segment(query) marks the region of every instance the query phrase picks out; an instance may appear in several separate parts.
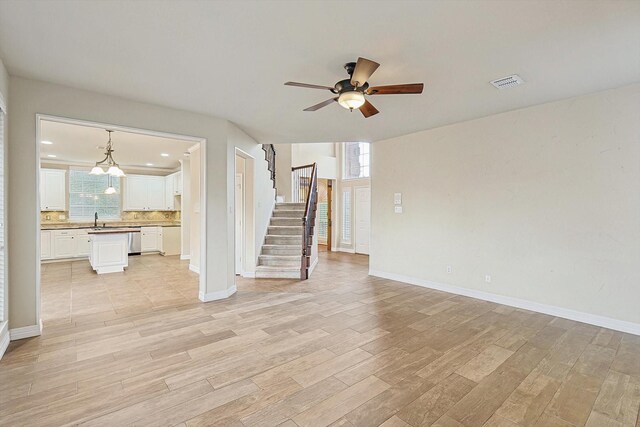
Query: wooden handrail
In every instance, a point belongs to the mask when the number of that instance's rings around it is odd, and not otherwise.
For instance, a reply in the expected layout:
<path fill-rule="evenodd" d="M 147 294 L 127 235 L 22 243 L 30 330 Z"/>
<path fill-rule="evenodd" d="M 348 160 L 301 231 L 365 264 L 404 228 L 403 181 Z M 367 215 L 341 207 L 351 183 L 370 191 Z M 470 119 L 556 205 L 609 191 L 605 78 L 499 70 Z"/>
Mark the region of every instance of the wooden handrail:
<path fill-rule="evenodd" d="M 311 164 L 300 166 L 290 168 L 293 170 L 291 171 L 293 171 L 301 169 L 309 168 L 313 167 L 316 163 L 313 163 Z"/>
<path fill-rule="evenodd" d="M 304 280 L 308 279 L 312 246 L 316 215 L 317 205 L 317 163 L 292 168 L 292 180 L 295 186 L 292 201 L 305 204 L 305 208 L 302 220 L 303 229 L 302 238 L 300 278 Z"/>
<path fill-rule="evenodd" d="M 270 173 L 270 179 L 272 180 L 272 184 L 274 189 L 276 188 L 276 152 L 273 144 L 262 144 L 262 148 L 265 153 L 265 159 L 268 164 L 268 170 Z"/>

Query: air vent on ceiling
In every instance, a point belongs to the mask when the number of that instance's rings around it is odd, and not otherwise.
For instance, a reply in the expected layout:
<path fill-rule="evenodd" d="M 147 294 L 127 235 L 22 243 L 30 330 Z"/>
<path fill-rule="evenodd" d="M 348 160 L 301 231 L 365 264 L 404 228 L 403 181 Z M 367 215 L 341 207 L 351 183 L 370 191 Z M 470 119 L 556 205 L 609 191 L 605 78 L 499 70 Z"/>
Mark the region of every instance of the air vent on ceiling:
<path fill-rule="evenodd" d="M 498 89 L 503 89 L 512 87 L 520 85 L 524 83 L 523 79 L 519 75 L 514 74 L 509 76 L 498 79 L 491 81 L 491 84 Z"/>

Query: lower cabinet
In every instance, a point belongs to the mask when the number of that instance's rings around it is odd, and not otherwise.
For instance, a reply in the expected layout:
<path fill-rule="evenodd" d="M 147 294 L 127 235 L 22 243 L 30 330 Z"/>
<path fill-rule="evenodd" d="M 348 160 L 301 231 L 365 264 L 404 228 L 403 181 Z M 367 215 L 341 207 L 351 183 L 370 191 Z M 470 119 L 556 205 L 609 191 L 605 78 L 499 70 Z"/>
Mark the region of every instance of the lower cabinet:
<path fill-rule="evenodd" d="M 82 229 L 65 229 L 61 230 L 41 230 L 41 260 L 76 258 L 85 258 L 89 256 L 91 245 L 88 230 Z"/>
<path fill-rule="evenodd" d="M 46 231 L 41 231 L 41 246 L 40 250 L 41 254 L 41 259 L 44 260 L 53 258 L 52 245 L 52 231 L 48 230 L 44 230 Z"/>
<path fill-rule="evenodd" d="M 141 252 L 162 252 L 162 240 L 163 236 L 162 227 L 141 227 Z"/>
<path fill-rule="evenodd" d="M 54 230 L 53 233 L 53 252 L 54 258 L 71 258 L 75 257 L 75 230 Z"/>

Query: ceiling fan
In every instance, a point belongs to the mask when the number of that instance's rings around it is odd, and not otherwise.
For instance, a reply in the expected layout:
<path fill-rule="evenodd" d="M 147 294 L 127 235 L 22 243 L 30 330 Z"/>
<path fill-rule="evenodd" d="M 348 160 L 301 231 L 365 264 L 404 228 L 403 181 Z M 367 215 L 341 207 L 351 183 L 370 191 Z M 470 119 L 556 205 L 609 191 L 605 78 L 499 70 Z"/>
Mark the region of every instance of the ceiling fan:
<path fill-rule="evenodd" d="M 339 95 L 307 108 L 303 111 L 315 111 L 337 101 L 343 107 L 350 110 L 359 109 L 365 118 L 375 115 L 379 112 L 369 101 L 365 99 L 365 95 L 408 94 L 419 94 L 423 92 L 424 83 L 392 85 L 370 87 L 367 81 L 380 65 L 373 61 L 361 57 L 355 62 L 348 62 L 344 67 L 351 78 L 337 82 L 334 87 L 293 82 L 286 82 L 285 85 L 324 90 L 328 90 L 337 95 Z"/>

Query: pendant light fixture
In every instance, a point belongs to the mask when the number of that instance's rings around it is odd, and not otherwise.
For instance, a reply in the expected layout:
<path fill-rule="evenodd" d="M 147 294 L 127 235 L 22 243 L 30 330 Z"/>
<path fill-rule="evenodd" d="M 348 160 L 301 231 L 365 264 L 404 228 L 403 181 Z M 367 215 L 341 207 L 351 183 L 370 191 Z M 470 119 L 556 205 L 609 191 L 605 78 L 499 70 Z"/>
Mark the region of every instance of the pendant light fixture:
<path fill-rule="evenodd" d="M 108 142 L 106 147 L 105 158 L 101 161 L 97 162 L 90 172 L 91 175 L 104 175 L 105 173 L 113 177 L 122 177 L 126 176 L 124 172 L 120 169 L 118 164 L 113 160 L 112 154 L 114 151 L 112 148 L 111 134 L 113 131 L 107 129 L 108 135 L 109 133 Z M 107 169 L 106 173 L 103 167 Z"/>
<path fill-rule="evenodd" d="M 109 195 L 116 194 L 117 192 L 112 183 L 112 177 L 110 174 L 108 177 L 108 187 L 105 189 L 104 194 Z"/>

